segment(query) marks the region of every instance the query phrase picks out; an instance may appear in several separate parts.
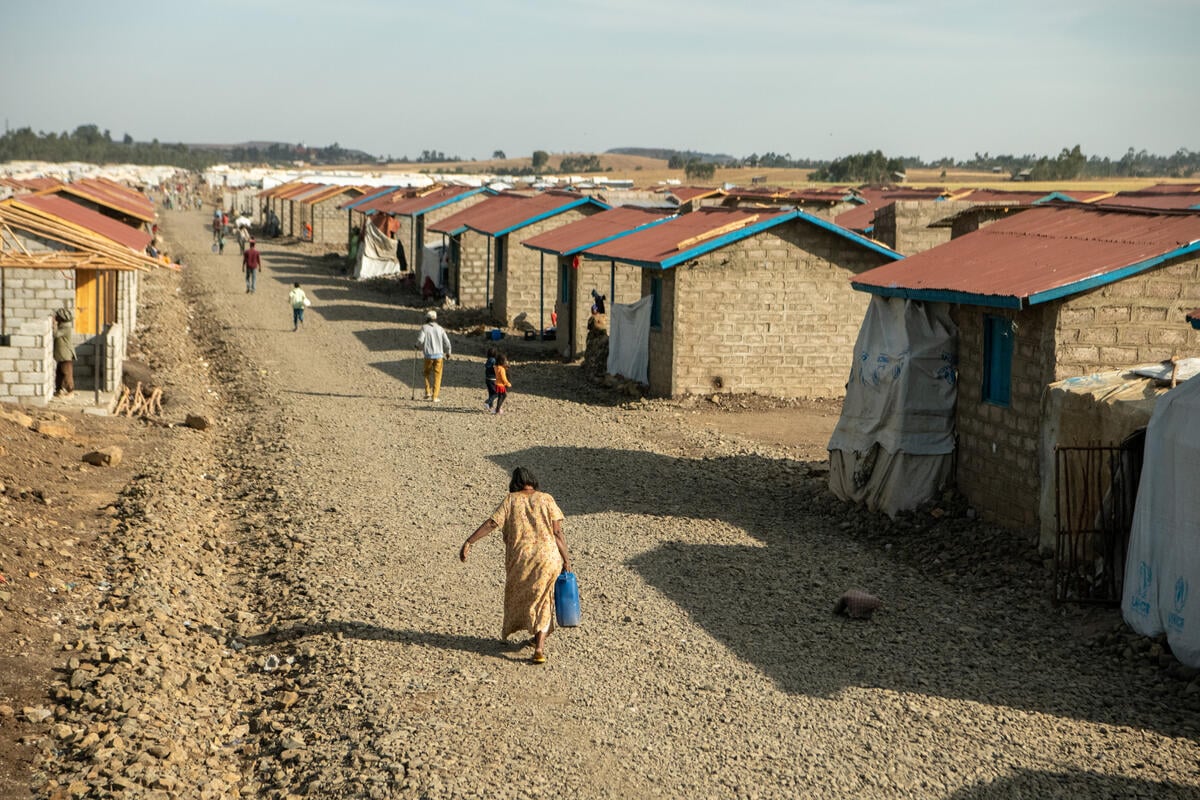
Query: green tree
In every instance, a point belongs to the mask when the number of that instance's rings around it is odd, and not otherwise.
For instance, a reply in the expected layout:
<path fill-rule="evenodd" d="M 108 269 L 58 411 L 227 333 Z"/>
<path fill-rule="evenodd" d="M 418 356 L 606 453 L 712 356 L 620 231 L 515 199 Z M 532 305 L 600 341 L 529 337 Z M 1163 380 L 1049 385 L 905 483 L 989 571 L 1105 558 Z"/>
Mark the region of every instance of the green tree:
<path fill-rule="evenodd" d="M 685 175 L 690 180 L 711 180 L 715 173 L 715 164 L 711 162 L 703 162 L 697 159 L 693 159 L 688 161 L 685 167 Z"/>
<path fill-rule="evenodd" d="M 492 155 L 492 158 L 498 160 L 505 160 L 507 157 L 503 150 L 495 150 Z"/>
<path fill-rule="evenodd" d="M 545 166 L 549 160 L 549 154 L 543 150 L 535 150 L 532 154 L 532 166 L 535 170 Z"/>

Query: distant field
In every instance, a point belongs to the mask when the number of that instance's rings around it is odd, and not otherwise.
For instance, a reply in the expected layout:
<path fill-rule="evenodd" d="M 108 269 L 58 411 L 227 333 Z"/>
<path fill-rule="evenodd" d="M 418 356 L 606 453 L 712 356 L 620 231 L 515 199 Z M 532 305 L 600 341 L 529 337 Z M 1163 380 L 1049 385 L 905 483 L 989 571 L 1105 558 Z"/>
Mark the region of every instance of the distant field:
<path fill-rule="evenodd" d="M 1196 178 L 1175 180 L 1163 178 L 1115 178 L 1058 182 L 1016 182 L 988 171 L 948 170 L 944 179 L 940 169 L 909 169 L 907 185 L 918 187 L 945 187 L 951 189 L 967 187 L 1051 192 L 1072 188 L 1100 191 L 1123 191 L 1134 190 L 1158 183 L 1181 182 L 1195 182 Z M 669 180 L 677 180 L 685 184 L 695 183 L 687 180 L 682 169 L 668 169 L 666 160 L 630 155 L 607 154 L 598 156 L 603 170 L 600 174 L 610 178 L 631 180 L 639 187 L 653 186 Z M 475 174 L 503 174 L 527 168 L 531 165 L 531 158 L 512 158 L 501 160 L 481 160 L 472 162 L 371 164 L 352 167 L 367 172 L 398 171 Z M 734 184 L 748 186 L 752 178 L 761 177 L 763 186 L 798 188 L 828 186 L 808 179 L 809 169 L 763 169 L 744 167 L 738 168 L 717 169 L 712 180 L 703 182 L 708 185 Z M 557 165 L 564 154 L 551 154 L 550 165 Z"/>

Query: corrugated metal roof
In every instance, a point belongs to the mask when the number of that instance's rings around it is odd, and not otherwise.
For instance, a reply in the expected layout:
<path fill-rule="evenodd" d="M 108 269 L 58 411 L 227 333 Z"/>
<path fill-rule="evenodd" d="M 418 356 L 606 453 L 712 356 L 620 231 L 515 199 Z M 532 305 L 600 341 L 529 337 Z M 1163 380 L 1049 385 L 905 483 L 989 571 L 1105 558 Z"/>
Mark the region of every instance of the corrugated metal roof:
<path fill-rule="evenodd" d="M 666 193 L 674 198 L 681 204 L 697 199 L 702 199 L 717 196 L 723 194 L 723 189 L 716 187 L 706 187 L 678 186 L 667 188 Z"/>
<path fill-rule="evenodd" d="M 585 255 L 592 258 L 616 260 L 644 267 L 667 269 L 781 224 L 794 220 L 827 230 L 858 245 L 889 257 L 898 259 L 903 257 L 878 243 L 840 227 L 828 221 L 801 211 L 766 208 L 761 209 L 712 207 L 677 216 L 661 224 L 649 227 L 585 250 Z"/>
<path fill-rule="evenodd" d="M 363 211 L 363 206 L 380 200 L 389 200 L 398 193 L 405 191 L 403 187 L 395 186 L 390 186 L 367 191 L 363 196 L 355 198 L 345 202 L 337 207 L 341 210 L 354 210 Z"/>
<path fill-rule="evenodd" d="M 1200 194 L 1194 193 L 1127 192 L 1120 192 L 1096 202 L 1096 206 L 1136 208 L 1160 210 L 1177 210 L 1200 209 Z"/>
<path fill-rule="evenodd" d="M 1144 193 L 1173 194 L 1200 192 L 1200 183 L 1163 183 L 1146 187 L 1140 191 Z"/>
<path fill-rule="evenodd" d="M 571 192 L 547 191 L 530 197 L 509 193 L 505 193 L 488 199 L 430 226 L 430 231 L 456 233 L 465 227 L 490 236 L 500 236 L 577 206 L 588 205 L 604 208 L 609 207 L 590 197 Z"/>
<path fill-rule="evenodd" d="M 483 188 L 464 186 L 443 186 L 434 190 L 410 196 L 397 197 L 377 209 L 396 216 L 414 217 L 419 216 L 441 207 L 487 191 Z"/>
<path fill-rule="evenodd" d="M 29 207 L 53 216 L 102 236 L 110 240 L 124 245 L 138 252 L 142 252 L 151 241 L 150 233 L 134 228 L 55 194 L 29 195 L 13 198 L 11 202 Z"/>
<path fill-rule="evenodd" d="M 504 192 L 447 217 L 428 226 L 428 231 L 451 234 L 457 234 L 469 227 L 469 223 L 490 214 L 498 214 L 498 209 L 513 207 L 528 200 L 527 196 Z"/>
<path fill-rule="evenodd" d="M 364 191 L 363 187 L 344 185 L 329 185 L 316 192 L 309 193 L 294 199 L 307 205 L 313 205 L 344 194 L 350 194 L 356 198 L 362 195 Z"/>
<path fill-rule="evenodd" d="M 523 241 L 524 246 L 556 255 L 570 255 L 630 233 L 645 226 L 660 223 L 670 217 L 671 211 L 661 208 L 648 208 L 633 206 L 621 206 L 597 213 L 585 219 L 574 222 Z"/>
<path fill-rule="evenodd" d="M 104 178 L 94 179 L 83 179 L 73 182 L 71 186 L 76 186 L 85 191 L 112 198 L 116 202 L 123 203 L 126 207 L 141 212 L 138 214 L 132 214 L 149 222 L 154 220 L 155 208 L 153 202 L 140 191 Z"/>
<path fill-rule="evenodd" d="M 853 282 L 855 288 L 877 294 L 926 300 L 1017 308 L 1060 298 L 1110 283 L 1149 268 L 1169 258 L 1200 250 L 1200 215 L 1106 210 L 1089 205 L 1035 206 L 932 249 L 858 275 Z"/>
<path fill-rule="evenodd" d="M 70 194 L 90 203 L 110 209 L 126 216 L 146 222 L 152 222 L 154 218 L 153 205 L 147 201 L 147 205 L 135 204 L 126 196 L 120 195 L 106 188 L 100 188 L 96 186 L 88 186 L 78 182 L 69 184 L 61 184 L 40 193 L 44 195 L 55 195 Z"/>

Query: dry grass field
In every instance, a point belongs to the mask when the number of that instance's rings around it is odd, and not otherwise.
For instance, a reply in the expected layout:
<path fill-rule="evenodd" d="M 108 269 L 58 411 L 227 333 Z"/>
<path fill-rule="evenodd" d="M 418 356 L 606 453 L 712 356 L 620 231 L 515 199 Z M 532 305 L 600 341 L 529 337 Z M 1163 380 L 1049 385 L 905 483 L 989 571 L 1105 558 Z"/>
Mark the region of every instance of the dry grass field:
<path fill-rule="evenodd" d="M 1135 190 L 1159 183 L 1192 182 L 1196 179 L 1136 178 L 1113 178 L 1059 182 L 1016 182 L 993 172 L 951 169 L 942 178 L 942 169 L 909 169 L 907 185 L 915 187 L 942 187 L 953 189 L 966 187 L 1049 192 L 1075 189 L 1112 192 Z M 639 187 L 649 187 L 671 180 L 689 183 L 682 169 L 668 169 L 666 160 L 631 155 L 601 154 L 599 158 L 605 177 L 631 180 Z M 407 171 L 450 174 L 505 174 L 528 168 L 532 159 L 525 158 L 491 159 L 465 162 L 429 163 L 420 164 L 406 163 L 364 165 L 359 168 L 370 172 Z M 794 188 L 820 187 L 831 185 L 808 180 L 809 169 L 759 168 L 717 168 L 712 180 L 703 182 L 707 185 L 735 184 L 750 185 L 752 178 L 761 178 L 760 184 L 773 187 Z M 550 164 L 556 166 L 564 156 L 577 154 L 550 154 Z"/>

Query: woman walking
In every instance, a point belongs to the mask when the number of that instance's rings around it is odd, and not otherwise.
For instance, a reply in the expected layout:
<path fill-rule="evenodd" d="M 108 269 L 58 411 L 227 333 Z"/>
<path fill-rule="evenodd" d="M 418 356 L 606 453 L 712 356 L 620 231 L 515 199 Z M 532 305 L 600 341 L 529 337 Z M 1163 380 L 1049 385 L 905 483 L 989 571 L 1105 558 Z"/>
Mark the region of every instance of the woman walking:
<path fill-rule="evenodd" d="M 519 466 L 513 471 L 508 494 L 495 512 L 470 535 L 460 548 L 460 559 L 465 562 L 474 543 L 497 528 L 501 529 L 505 547 L 505 582 L 502 639 L 524 629 L 533 637 L 525 644 L 535 647 L 531 663 L 540 664 L 546 662 L 545 643 L 553 628 L 554 615 L 553 602 L 554 585 L 559 573 L 572 571 L 563 529 L 564 516 L 552 496 L 538 490 L 538 481 L 529 470 Z"/>

